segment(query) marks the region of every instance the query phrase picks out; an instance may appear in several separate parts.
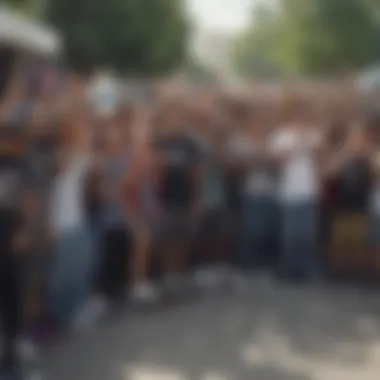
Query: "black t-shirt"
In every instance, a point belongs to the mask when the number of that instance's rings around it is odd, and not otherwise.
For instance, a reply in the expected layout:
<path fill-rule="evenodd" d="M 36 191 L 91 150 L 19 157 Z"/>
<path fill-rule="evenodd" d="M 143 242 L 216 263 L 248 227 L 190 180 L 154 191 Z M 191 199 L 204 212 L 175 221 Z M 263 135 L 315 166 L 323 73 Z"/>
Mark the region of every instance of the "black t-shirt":
<path fill-rule="evenodd" d="M 336 183 L 336 209 L 348 211 L 361 211 L 366 210 L 368 203 L 372 180 L 371 175 L 370 161 L 366 158 L 356 158 L 347 163 L 342 169 L 339 174 Z"/>
<path fill-rule="evenodd" d="M 166 207 L 171 208 L 188 208 L 191 204 L 194 198 L 195 192 L 195 185 L 194 175 L 202 156 L 202 150 L 195 140 L 186 135 L 180 135 L 176 136 L 163 136 L 158 138 L 156 142 L 156 148 L 160 154 L 163 160 L 163 166 L 161 188 L 161 200 Z"/>

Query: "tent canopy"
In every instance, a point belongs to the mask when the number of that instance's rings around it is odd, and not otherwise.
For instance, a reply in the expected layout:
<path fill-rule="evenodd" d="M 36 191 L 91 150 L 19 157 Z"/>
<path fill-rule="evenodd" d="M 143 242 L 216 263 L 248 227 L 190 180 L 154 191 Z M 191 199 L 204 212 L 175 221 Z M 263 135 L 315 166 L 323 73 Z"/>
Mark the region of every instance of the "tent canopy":
<path fill-rule="evenodd" d="M 39 54 L 45 56 L 55 56 L 59 54 L 62 46 L 62 42 L 58 34 L 54 31 L 14 12 L 5 7 L 0 7 L 0 45 L 7 45 L 15 47 L 31 53 Z"/>

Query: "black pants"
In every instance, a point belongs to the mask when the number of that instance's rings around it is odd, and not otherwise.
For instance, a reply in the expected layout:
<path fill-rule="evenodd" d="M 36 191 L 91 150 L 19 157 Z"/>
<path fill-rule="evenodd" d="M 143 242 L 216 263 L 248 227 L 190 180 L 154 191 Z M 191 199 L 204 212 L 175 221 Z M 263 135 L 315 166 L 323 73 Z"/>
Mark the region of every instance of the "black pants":
<path fill-rule="evenodd" d="M 128 265 L 130 254 L 130 245 L 131 247 L 130 237 L 125 228 L 116 228 L 105 231 L 102 244 L 103 252 L 103 256 L 101 274 L 101 288 L 104 294 L 109 298 L 114 299 L 122 296 L 124 293 L 127 281 Z"/>
<path fill-rule="evenodd" d="M 0 211 L 0 330 L 0 335 L 2 336 L 4 343 L 3 355 L 15 355 L 15 346 L 16 340 L 23 327 L 23 301 L 21 263 L 20 258 L 11 250 L 11 241 L 14 234 L 18 227 L 18 215 L 14 210 L 8 209 Z"/>
<path fill-rule="evenodd" d="M 13 255 L 2 252 L 0 256 L 0 304 L 1 334 L 4 340 L 4 353 L 8 354 L 12 353 L 15 354 L 16 347 L 15 346 L 16 340 L 23 326 L 22 299 L 22 278 L 20 260 Z"/>

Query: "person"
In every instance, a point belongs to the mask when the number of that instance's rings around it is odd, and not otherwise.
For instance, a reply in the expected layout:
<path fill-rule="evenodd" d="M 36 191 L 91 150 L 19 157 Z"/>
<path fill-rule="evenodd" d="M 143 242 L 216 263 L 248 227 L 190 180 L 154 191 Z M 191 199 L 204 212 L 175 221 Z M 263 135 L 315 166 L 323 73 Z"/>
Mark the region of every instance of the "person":
<path fill-rule="evenodd" d="M 79 322 L 80 316 L 86 307 L 91 294 L 92 257 L 91 242 L 91 236 L 88 226 L 86 214 L 85 193 L 86 178 L 91 167 L 91 140 L 88 120 L 81 110 L 74 110 L 65 116 L 61 126 L 62 135 L 57 158 L 57 171 L 53 181 L 50 197 L 49 213 L 50 239 L 53 250 L 51 260 L 48 283 L 48 313 L 58 333 L 64 332 L 75 324 Z"/>
<path fill-rule="evenodd" d="M 230 259 L 229 254 L 225 249 L 225 236 L 227 228 L 226 201 L 226 197 L 223 179 L 222 166 L 222 160 L 224 141 L 224 134 L 221 130 L 221 122 L 215 122 L 211 129 L 207 142 L 207 150 L 205 162 L 205 171 L 203 187 L 203 199 L 204 211 L 198 233 L 197 245 L 195 247 L 199 256 L 198 264 L 195 269 L 194 278 L 197 285 L 202 289 L 208 289 L 217 287 L 223 284 L 226 267 Z"/>
<path fill-rule="evenodd" d="M 354 273 L 368 275 L 368 270 L 373 264 L 371 259 L 368 255 L 369 231 L 368 208 L 375 193 L 371 194 L 374 180 L 373 171 L 370 155 L 371 147 L 370 135 L 361 121 L 350 125 L 343 146 L 331 159 L 331 169 L 336 178 L 336 193 L 334 205 L 334 214 L 331 229 L 331 248 L 334 267 L 342 274 L 349 275 Z"/>
<path fill-rule="evenodd" d="M 32 343 L 42 344 L 46 338 L 45 334 L 49 329 L 45 330 L 44 289 L 45 289 L 46 271 L 50 254 L 49 238 L 48 234 L 49 228 L 49 200 L 57 148 L 57 138 L 58 112 L 56 104 L 57 94 L 37 93 L 35 98 L 33 111 L 31 117 L 27 122 L 27 131 L 31 142 L 27 155 L 33 174 L 35 185 L 36 199 L 30 201 L 29 210 L 38 205 L 38 217 L 30 215 L 29 221 L 32 227 L 32 237 L 30 251 L 28 256 L 27 271 L 25 278 L 27 292 L 26 305 L 27 320 L 26 325 L 26 341 L 30 347 Z"/>
<path fill-rule="evenodd" d="M 127 268 L 129 260 L 130 248 L 130 232 L 127 223 L 125 191 L 125 185 L 127 173 L 130 168 L 130 146 L 125 144 L 124 131 L 120 125 L 115 125 L 114 120 L 109 120 L 108 127 L 105 138 L 105 154 L 101 170 L 100 189 L 102 208 L 102 232 L 101 245 L 103 253 L 100 262 L 102 274 L 101 275 L 101 285 L 102 291 L 108 301 L 112 303 L 120 301 L 124 296 L 127 283 Z"/>
<path fill-rule="evenodd" d="M 325 152 L 326 170 L 323 171 L 322 176 L 322 182 L 320 196 L 320 201 L 319 205 L 320 209 L 320 245 L 321 257 L 325 262 L 327 271 L 329 271 L 329 261 L 328 263 L 329 246 L 331 238 L 331 227 L 334 214 L 334 210 L 336 202 L 337 190 L 337 177 L 335 172 L 326 168 L 331 165 L 338 152 L 340 152 L 344 141 L 346 128 L 344 124 L 333 122 L 334 123 L 329 122 L 325 123 L 328 127 L 326 131 L 325 146 Z"/>
<path fill-rule="evenodd" d="M 317 266 L 316 251 L 318 235 L 318 208 L 320 180 L 318 165 L 318 155 L 322 140 L 319 132 L 312 126 L 306 124 L 303 115 L 303 106 L 296 101 L 292 101 L 286 108 L 286 115 L 285 124 L 278 129 L 273 135 L 270 148 L 274 157 L 277 161 L 280 170 L 279 189 L 279 200 L 282 222 L 281 245 L 281 274 L 287 278 L 294 280 L 309 279 L 317 274 Z"/>
<path fill-rule="evenodd" d="M 161 135 L 156 138 L 156 149 L 160 161 L 159 198 L 160 206 L 162 211 L 160 237 L 163 251 L 164 291 L 169 297 L 176 296 L 184 289 L 186 282 L 183 277 L 188 261 L 190 248 L 195 231 L 196 224 L 202 212 L 202 178 L 203 174 L 201 150 L 195 141 L 186 132 L 180 104 L 171 104 L 164 120 L 165 124 L 160 126 Z"/>
<path fill-rule="evenodd" d="M 224 267 L 224 275 L 225 281 L 238 289 L 244 289 L 246 284 L 245 272 L 244 268 L 246 264 L 241 254 L 240 244 L 241 240 L 241 224 L 243 212 L 243 189 L 245 167 L 245 163 L 251 152 L 252 145 L 249 139 L 247 139 L 248 129 L 248 125 L 247 121 L 250 119 L 252 111 L 249 105 L 245 103 L 241 106 L 239 102 L 237 108 L 237 112 L 226 118 L 226 122 L 229 123 L 229 128 L 225 143 L 222 162 L 223 181 L 226 194 L 226 217 L 228 221 L 228 225 L 226 241 L 226 251 L 228 249 L 229 265 Z"/>
<path fill-rule="evenodd" d="M 126 175 L 126 206 L 127 222 L 131 232 L 132 247 L 131 251 L 130 274 L 131 285 L 130 292 L 130 299 L 137 304 L 149 304 L 156 303 L 159 299 L 159 293 L 157 289 L 149 279 L 149 272 L 152 262 L 152 245 L 155 238 L 159 220 L 159 209 L 157 197 L 157 174 L 158 170 L 155 170 L 155 156 L 152 144 L 151 133 L 150 129 L 152 122 L 149 110 L 140 110 L 139 115 L 133 129 L 135 131 L 131 150 L 130 163 L 130 169 Z"/>
<path fill-rule="evenodd" d="M 374 177 L 374 185 L 371 194 L 370 205 L 371 227 L 371 239 L 372 253 L 374 257 L 374 262 L 375 274 L 376 278 L 380 273 L 380 235 L 379 231 L 380 221 L 380 183 L 379 179 L 380 169 L 380 156 L 377 148 L 373 153 L 371 159 L 372 168 Z"/>
<path fill-rule="evenodd" d="M 380 158 L 379 150 L 380 134 L 380 120 L 379 113 L 376 112 L 369 115 L 366 121 L 369 136 L 371 137 L 372 143 L 368 146 L 372 176 L 371 187 L 369 198 L 369 208 L 368 213 L 370 216 L 370 229 L 371 251 L 370 253 L 373 258 L 372 262 L 373 272 L 373 277 L 377 279 L 380 274 L 380 236 L 379 232 L 380 220 Z"/>
<path fill-rule="evenodd" d="M 245 165 L 245 176 L 243 186 L 242 237 L 242 251 L 243 260 L 246 264 L 247 269 L 256 270 L 273 263 L 276 237 L 276 216 L 277 218 L 275 191 L 277 179 L 277 169 L 275 164 L 267 149 L 268 145 L 267 133 L 263 130 L 264 125 L 258 125 L 259 120 L 254 120 L 250 128 L 250 133 L 251 151 L 246 160 Z"/>
<path fill-rule="evenodd" d="M 2 146 L 0 157 L 0 244 L 1 248 L 0 255 L 0 326 L 3 337 L 3 348 L 0 360 L 0 376 L 11 376 L 16 379 L 22 379 L 22 365 L 18 350 L 18 342 L 24 326 L 23 319 L 23 279 L 22 270 L 25 253 L 29 246 L 30 235 L 28 231 L 28 225 L 25 213 L 25 200 L 31 192 L 30 183 L 30 171 L 26 162 L 21 159 L 20 152 L 4 150 L 8 148 L 17 148 L 23 135 L 22 131 L 15 132 L 2 125 L 0 135 L 1 142 L 7 144 Z"/>

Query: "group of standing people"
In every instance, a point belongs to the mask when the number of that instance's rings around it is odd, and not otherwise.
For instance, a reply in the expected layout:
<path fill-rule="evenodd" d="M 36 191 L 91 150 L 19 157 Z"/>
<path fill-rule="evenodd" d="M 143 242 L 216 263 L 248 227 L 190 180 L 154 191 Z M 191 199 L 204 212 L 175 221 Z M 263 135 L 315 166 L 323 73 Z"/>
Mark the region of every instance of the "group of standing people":
<path fill-rule="evenodd" d="M 106 117 L 97 115 L 87 104 L 82 85 L 75 84 L 66 98 L 55 102 L 46 97 L 30 108 L 28 120 L 18 130 L 17 139 L 25 144 L 24 154 L 3 154 L 0 169 L 0 292 L 2 331 L 5 341 L 1 365 L 2 371 L 17 368 L 17 338 L 23 333 L 54 338 L 72 328 L 85 328 L 96 322 L 103 313 L 127 299 L 135 305 L 151 305 L 166 299 L 182 299 L 190 290 L 226 284 L 244 286 L 247 273 L 272 266 L 280 277 L 290 280 L 312 280 L 323 273 L 320 251 L 327 249 L 331 210 L 368 211 L 373 229 L 371 241 L 374 250 L 380 251 L 379 158 L 377 153 L 378 119 L 360 110 L 321 107 L 320 102 L 289 92 L 284 100 L 228 97 L 221 94 L 180 97 L 159 97 L 149 105 L 122 101 L 115 113 Z M 10 142 L 12 134 L 4 129 Z"/>

